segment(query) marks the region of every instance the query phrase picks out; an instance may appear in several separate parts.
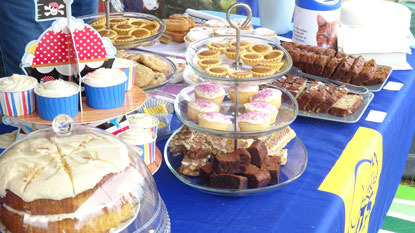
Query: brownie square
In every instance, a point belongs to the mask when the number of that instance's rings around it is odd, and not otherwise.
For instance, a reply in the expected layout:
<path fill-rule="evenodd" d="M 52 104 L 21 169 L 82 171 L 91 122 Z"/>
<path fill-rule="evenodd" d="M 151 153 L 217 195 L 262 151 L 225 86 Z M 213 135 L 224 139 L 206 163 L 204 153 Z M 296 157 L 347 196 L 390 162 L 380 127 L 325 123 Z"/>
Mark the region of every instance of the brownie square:
<path fill-rule="evenodd" d="M 264 141 L 260 140 L 256 140 L 256 141 L 252 143 L 248 150 L 251 156 L 251 164 L 252 164 L 258 167 L 261 167 L 264 161 L 268 154 L 266 145 Z"/>
<path fill-rule="evenodd" d="M 209 163 L 199 168 L 199 176 L 204 183 L 208 185 L 209 185 L 210 180 L 210 175 L 213 174 L 213 168 L 212 163 Z"/>
<path fill-rule="evenodd" d="M 210 177 L 209 182 L 209 186 L 217 188 L 232 189 L 246 189 L 248 186 L 248 180 L 246 177 L 237 175 L 229 174 L 211 174 Z"/>
<path fill-rule="evenodd" d="M 277 156 L 269 156 L 265 159 L 263 167 L 268 170 L 269 173 L 271 178 L 269 182 L 270 185 L 279 183 L 280 170 L 281 166 L 281 157 Z"/>
<path fill-rule="evenodd" d="M 239 174 L 242 176 L 246 177 L 248 180 L 248 188 L 259 188 L 268 185 L 271 178 L 270 173 L 264 168 L 259 168 L 253 165 L 249 165 L 245 171 Z"/>
<path fill-rule="evenodd" d="M 215 173 L 220 174 L 231 174 L 243 172 L 245 170 L 249 163 L 250 159 L 248 161 L 247 156 L 251 157 L 250 156 L 248 151 L 247 154 L 243 153 L 239 154 L 234 152 L 231 153 L 223 154 L 219 154 L 214 157 L 213 160 L 213 169 Z"/>

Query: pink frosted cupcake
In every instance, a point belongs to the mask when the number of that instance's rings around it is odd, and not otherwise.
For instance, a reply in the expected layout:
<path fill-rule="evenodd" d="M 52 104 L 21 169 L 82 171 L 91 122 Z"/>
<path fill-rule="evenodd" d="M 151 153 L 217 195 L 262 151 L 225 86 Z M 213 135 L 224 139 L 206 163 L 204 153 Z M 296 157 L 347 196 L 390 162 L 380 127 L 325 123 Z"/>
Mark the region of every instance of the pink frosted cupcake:
<path fill-rule="evenodd" d="M 194 89 L 196 99 L 201 99 L 210 101 L 218 105 L 219 107 L 222 104 L 224 97 L 226 93 L 224 89 L 220 86 L 215 84 L 209 83 L 198 84 Z"/>
<path fill-rule="evenodd" d="M 206 113 L 202 113 L 198 115 L 198 120 L 199 124 L 201 127 L 213 129 L 218 130 L 230 130 L 232 125 L 232 122 L 231 117 L 218 112 L 208 112 Z"/>
<path fill-rule="evenodd" d="M 270 117 L 268 114 L 261 112 L 248 112 L 243 114 L 238 117 L 238 125 L 241 131 L 254 131 L 265 130 L 269 128 L 270 126 Z"/>
<path fill-rule="evenodd" d="M 251 103 L 248 103 L 244 104 L 245 110 L 247 112 L 261 112 L 266 114 L 270 116 L 270 124 L 274 123 L 276 119 L 278 113 L 278 109 L 273 106 L 273 105 L 262 102 L 255 102 Z"/>
<path fill-rule="evenodd" d="M 259 91 L 259 87 L 256 85 L 246 85 L 242 86 L 239 86 L 238 89 L 238 104 L 244 104 L 249 102 L 250 101 L 250 97 L 257 93 Z M 230 97 L 232 102 L 235 103 L 236 99 L 235 92 L 235 87 L 230 87 L 229 90 Z"/>
<path fill-rule="evenodd" d="M 274 106 L 278 109 L 281 105 L 281 99 L 282 93 L 280 90 L 276 89 L 266 88 L 268 89 L 265 89 L 252 96 L 250 99 L 251 102 L 264 102 L 270 104 Z"/>
<path fill-rule="evenodd" d="M 187 113 L 189 118 L 195 121 L 198 121 L 198 116 L 200 113 L 211 112 L 219 112 L 220 107 L 216 104 L 212 102 L 205 100 L 200 99 L 196 99 L 188 103 L 188 109 Z"/>

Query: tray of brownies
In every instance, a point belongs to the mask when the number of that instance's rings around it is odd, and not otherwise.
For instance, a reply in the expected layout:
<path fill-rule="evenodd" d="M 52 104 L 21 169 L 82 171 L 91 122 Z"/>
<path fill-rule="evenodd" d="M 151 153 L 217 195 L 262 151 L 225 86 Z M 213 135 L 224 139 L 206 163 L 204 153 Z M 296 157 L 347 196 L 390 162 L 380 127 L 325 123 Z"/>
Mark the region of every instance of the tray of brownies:
<path fill-rule="evenodd" d="M 302 45 L 291 42 L 284 42 L 282 45 L 292 57 L 294 68 L 298 68 L 300 71 L 293 69 L 295 75 L 299 75 L 315 79 L 316 76 L 337 83 L 353 85 L 357 87 L 362 86 L 366 87 L 369 91 L 374 92 L 380 91 L 389 77 L 392 71 L 392 67 L 386 66 L 378 65 L 374 59 L 367 61 L 361 56 L 356 57 L 342 52 L 337 52 L 333 49 L 317 47 L 318 46 Z"/>

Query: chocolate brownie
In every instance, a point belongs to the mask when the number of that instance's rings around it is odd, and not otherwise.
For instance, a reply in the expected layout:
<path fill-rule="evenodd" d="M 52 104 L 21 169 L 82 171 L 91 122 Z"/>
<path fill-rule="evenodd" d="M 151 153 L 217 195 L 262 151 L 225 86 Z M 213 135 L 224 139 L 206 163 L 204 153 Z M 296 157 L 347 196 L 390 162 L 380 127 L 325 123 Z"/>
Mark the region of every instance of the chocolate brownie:
<path fill-rule="evenodd" d="M 372 59 L 366 62 L 365 63 L 361 71 L 357 77 L 352 80 L 352 84 L 358 85 L 362 85 L 367 82 L 368 82 L 373 78 L 374 78 L 376 71 L 376 63 L 374 59 Z"/>
<path fill-rule="evenodd" d="M 267 156 L 265 160 L 263 166 L 266 170 L 267 169 L 270 174 L 271 180 L 270 178 L 269 185 L 278 184 L 279 182 L 280 171 L 281 165 L 281 157 L 277 156 Z"/>
<path fill-rule="evenodd" d="M 340 64 L 342 60 L 341 58 L 334 57 L 330 59 L 330 60 L 327 64 L 325 68 L 322 76 L 328 78 L 330 78 L 335 71 L 338 65 Z"/>
<path fill-rule="evenodd" d="M 247 155 L 245 154 L 240 155 L 240 154 L 233 152 L 225 154 L 220 154 L 216 155 L 213 159 L 213 170 L 218 174 L 230 174 L 243 172 L 245 170 L 249 163 L 246 158 L 247 158 Z"/>
<path fill-rule="evenodd" d="M 317 90 L 314 92 L 313 91 L 313 95 L 310 100 L 307 106 L 306 105 L 306 110 L 310 112 L 314 112 L 314 111 L 326 98 L 327 94 L 325 89 L 326 87 L 324 84 L 324 83 L 319 82 L 317 86 L 316 87 Z"/>
<path fill-rule="evenodd" d="M 385 81 L 388 76 L 390 72 L 390 67 L 386 66 L 381 66 L 376 69 L 375 77 L 367 82 L 365 83 L 368 85 L 372 85 L 381 83 Z"/>
<path fill-rule="evenodd" d="M 248 188 L 248 180 L 246 177 L 232 174 L 211 174 L 209 178 L 209 186 L 217 188 L 232 189 L 244 189 Z"/>
<path fill-rule="evenodd" d="M 351 67 L 352 66 L 355 59 L 355 57 L 351 56 L 347 56 L 347 57 L 343 59 L 343 60 L 337 68 L 331 77 L 331 79 L 339 81 L 341 81 L 346 74 L 347 76 L 348 71 Z"/>
<path fill-rule="evenodd" d="M 330 61 L 331 57 L 332 56 L 319 55 L 316 59 L 314 63 L 312 71 L 310 73 L 317 76 L 322 76 L 323 74 L 323 72 L 328 62 Z"/>
<path fill-rule="evenodd" d="M 327 98 L 320 105 L 316 110 L 316 113 L 320 113 L 318 112 L 324 113 L 328 113 L 330 108 L 341 98 L 346 94 L 348 93 L 348 90 L 344 85 L 337 88 L 332 84 L 328 85 L 330 86 L 327 86 L 326 90 L 328 94 Z"/>
<path fill-rule="evenodd" d="M 209 163 L 199 168 L 199 175 L 200 179 L 206 184 L 209 185 L 210 179 L 210 175 L 213 174 L 213 168 L 212 163 Z"/>
<path fill-rule="evenodd" d="M 239 155 L 240 157 L 241 165 L 246 167 L 250 162 L 251 164 L 251 156 L 248 150 L 244 148 L 238 148 L 238 149 L 234 151 L 234 153 Z"/>
<path fill-rule="evenodd" d="M 266 168 L 259 168 L 251 164 L 250 164 L 245 171 L 239 174 L 240 175 L 246 177 L 248 180 L 248 188 L 258 188 L 263 187 L 268 185 L 271 178 L 270 174 Z"/>
<path fill-rule="evenodd" d="M 361 56 L 360 56 L 356 58 L 352 66 L 348 71 L 348 73 L 347 75 L 343 77 L 342 81 L 346 83 L 351 83 L 351 82 L 354 78 L 358 76 L 362 69 L 364 65 L 365 61 L 365 59 Z"/>
<path fill-rule="evenodd" d="M 268 155 L 267 148 L 265 142 L 261 140 L 256 140 L 256 141 L 252 143 L 248 150 L 251 156 L 251 164 L 252 164 L 258 167 L 261 167 L 265 159 Z"/>

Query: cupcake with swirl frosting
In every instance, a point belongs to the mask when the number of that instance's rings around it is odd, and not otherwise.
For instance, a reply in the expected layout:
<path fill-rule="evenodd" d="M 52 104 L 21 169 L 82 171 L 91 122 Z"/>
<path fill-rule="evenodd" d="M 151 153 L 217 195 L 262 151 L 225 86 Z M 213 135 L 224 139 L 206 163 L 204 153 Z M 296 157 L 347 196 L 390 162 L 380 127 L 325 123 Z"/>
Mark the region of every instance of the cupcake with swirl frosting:
<path fill-rule="evenodd" d="M 124 104 L 125 92 L 125 87 L 127 79 L 125 73 L 118 69 L 101 68 L 84 76 L 83 81 L 85 85 L 85 90 L 87 102 L 88 106 L 92 108 L 99 109 L 111 109 L 119 107 Z"/>

